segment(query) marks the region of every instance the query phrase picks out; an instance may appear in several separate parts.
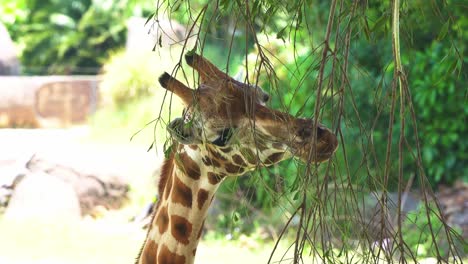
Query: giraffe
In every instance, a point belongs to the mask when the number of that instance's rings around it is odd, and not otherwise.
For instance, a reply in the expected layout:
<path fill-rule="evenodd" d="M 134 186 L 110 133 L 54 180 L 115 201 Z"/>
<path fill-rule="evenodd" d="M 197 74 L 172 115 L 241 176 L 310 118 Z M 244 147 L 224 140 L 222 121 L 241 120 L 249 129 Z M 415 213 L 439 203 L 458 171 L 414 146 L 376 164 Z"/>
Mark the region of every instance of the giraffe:
<path fill-rule="evenodd" d="M 313 119 L 296 118 L 286 113 L 271 109 L 265 105 L 269 97 L 259 86 L 245 84 L 232 78 L 217 68 L 210 62 L 198 54 L 190 52 L 185 55 L 186 63 L 199 73 L 200 84 L 198 89 L 192 90 L 166 72 L 159 79 L 161 86 L 179 97 L 186 107 L 182 116 L 171 121 L 167 128 L 173 142 L 170 153 L 163 164 L 158 187 L 159 198 L 154 209 L 151 223 L 143 246 L 137 259 L 138 264 L 187 264 L 194 263 L 197 247 L 208 210 L 218 187 L 226 177 L 240 176 L 261 166 L 269 166 L 283 160 L 294 156 L 304 161 L 318 163 L 328 160 L 338 147 L 337 137 L 328 129 L 319 123 L 313 140 Z"/>

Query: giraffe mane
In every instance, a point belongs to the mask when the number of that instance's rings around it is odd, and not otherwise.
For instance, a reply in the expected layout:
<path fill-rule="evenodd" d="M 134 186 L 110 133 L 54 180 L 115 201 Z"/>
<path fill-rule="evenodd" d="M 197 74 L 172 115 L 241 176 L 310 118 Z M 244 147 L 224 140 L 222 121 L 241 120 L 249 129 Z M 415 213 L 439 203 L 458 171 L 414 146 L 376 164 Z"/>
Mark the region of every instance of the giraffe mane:
<path fill-rule="evenodd" d="M 164 189 L 169 178 L 172 173 L 174 166 L 175 149 L 177 146 L 177 144 L 173 144 L 170 153 L 169 157 L 164 159 L 163 166 L 162 164 L 159 180 L 157 184 L 158 188 L 158 197 L 157 202 L 153 204 L 151 219 L 150 224 L 153 223 L 156 213 L 160 205 L 161 200 L 160 196 L 163 195 Z M 138 264 L 149 236 L 149 232 L 152 230 L 149 226 L 144 242 L 140 248 L 139 252 L 135 261 L 135 264 Z"/>
<path fill-rule="evenodd" d="M 174 166 L 175 149 L 177 144 L 173 144 L 172 149 L 170 151 L 169 157 L 165 159 L 161 168 L 161 171 L 158 184 L 157 183 L 158 189 L 158 196 L 159 196 L 163 195 L 165 187 L 170 175 L 172 174 Z M 161 199 L 158 199 L 158 204 Z"/>

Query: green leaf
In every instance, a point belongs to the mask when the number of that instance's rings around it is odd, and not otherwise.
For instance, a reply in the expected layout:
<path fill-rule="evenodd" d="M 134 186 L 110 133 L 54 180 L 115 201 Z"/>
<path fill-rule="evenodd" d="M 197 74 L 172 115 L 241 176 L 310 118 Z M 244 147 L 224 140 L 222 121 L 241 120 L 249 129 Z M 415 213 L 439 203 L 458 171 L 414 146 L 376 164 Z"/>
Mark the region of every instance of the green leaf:
<path fill-rule="evenodd" d="M 300 192 L 298 191 L 296 191 L 293 197 L 293 201 L 297 201 L 299 198 Z"/>
<path fill-rule="evenodd" d="M 283 28 L 277 33 L 276 38 L 278 39 L 282 39 L 284 42 L 285 40 L 284 36 L 286 32 L 287 26 Z"/>
<path fill-rule="evenodd" d="M 172 8 L 171 12 L 175 13 L 175 12 L 179 11 L 179 10 L 183 3 L 181 0 L 180 2 L 176 2 L 175 4 Z"/>
<path fill-rule="evenodd" d="M 360 21 L 360 23 L 364 32 L 364 36 L 365 35 L 367 41 L 370 41 L 370 31 L 367 20 L 365 19 L 367 18 L 361 18 Z"/>
<path fill-rule="evenodd" d="M 154 146 L 154 141 L 153 141 L 147 150 L 148 153 Z"/>
<path fill-rule="evenodd" d="M 170 145 L 169 147 L 164 150 L 164 155 L 166 159 L 170 159 L 169 158 L 172 152 L 173 146 L 174 145 Z"/>
<path fill-rule="evenodd" d="M 437 38 L 438 41 L 439 39 L 439 41 L 445 38 L 446 35 L 448 31 L 450 23 L 449 22 L 448 20 L 442 27 Z"/>
<path fill-rule="evenodd" d="M 448 68 L 448 69 L 446 73 L 447 74 L 453 74 L 457 69 L 458 63 L 458 59 L 454 59 Z"/>
<path fill-rule="evenodd" d="M 371 30 L 371 32 L 381 31 L 379 30 L 386 24 L 387 20 L 387 16 L 385 15 L 384 15 L 380 17 L 375 23 Z"/>
<path fill-rule="evenodd" d="M 236 211 L 234 211 L 232 217 L 234 223 L 238 223 L 240 219 L 240 214 Z"/>
<path fill-rule="evenodd" d="M 190 50 L 185 54 L 188 56 L 190 56 L 196 54 L 196 46 L 191 50 Z"/>
<path fill-rule="evenodd" d="M 149 21 L 154 17 L 155 13 L 154 11 L 152 14 L 151 12 L 151 14 L 147 19 L 144 25 L 146 26 Z"/>

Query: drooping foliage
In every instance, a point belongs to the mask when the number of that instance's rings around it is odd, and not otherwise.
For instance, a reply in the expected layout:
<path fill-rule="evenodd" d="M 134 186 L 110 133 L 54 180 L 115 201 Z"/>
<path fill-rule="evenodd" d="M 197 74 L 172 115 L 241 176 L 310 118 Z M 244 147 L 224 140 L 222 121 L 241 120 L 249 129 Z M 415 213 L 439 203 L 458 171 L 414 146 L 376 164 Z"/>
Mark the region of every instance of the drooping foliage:
<path fill-rule="evenodd" d="M 431 188 L 441 183 L 450 184 L 458 179 L 467 180 L 466 133 L 467 94 L 466 47 L 466 7 L 458 1 L 306 1 L 162 1 L 155 15 L 166 13 L 193 27 L 193 33 L 199 37 L 198 46 L 189 46 L 185 50 L 197 49 L 201 52 L 211 52 L 214 45 L 220 50 L 219 58 L 212 60 L 231 74 L 239 76 L 242 81 L 258 84 L 270 92 L 273 106 L 297 115 L 319 118 L 336 132 L 340 139 L 340 147 L 334 159 L 318 167 L 308 164 L 298 164 L 290 161 L 272 169 L 261 170 L 258 174 L 226 182 L 220 194 L 234 192 L 238 195 L 234 203 L 230 195 L 225 206 L 237 210 L 231 216 L 221 215 L 218 224 L 227 227 L 257 226 L 245 222 L 249 213 L 256 213 L 249 207 L 275 208 L 287 216 L 282 219 L 288 223 L 279 236 L 283 236 L 291 225 L 296 226 L 295 243 L 292 247 L 295 262 L 307 248 L 323 260 L 338 261 L 341 253 L 333 253 L 333 248 L 348 249 L 358 247 L 367 252 L 360 256 L 362 261 L 372 263 L 378 258 L 393 259 L 414 259 L 424 256 L 435 256 L 446 259 L 461 253 L 453 241 L 458 235 L 441 221 L 439 208 L 432 205 L 433 196 Z M 402 235 L 414 220 L 403 213 L 407 192 L 417 189 L 423 194 L 421 212 L 426 212 L 426 220 L 417 222 L 430 227 L 419 239 L 408 240 L 411 245 L 406 244 L 407 236 Z M 436 240 L 439 232 L 443 232 L 444 243 Z M 417 249 L 424 248 L 425 254 L 418 254 Z M 367 209 L 374 197 L 376 202 Z M 390 243 L 391 247 L 384 248 L 384 243 Z M 438 247 L 438 242 L 449 246 Z M 372 251 L 377 246 L 380 250 Z"/>

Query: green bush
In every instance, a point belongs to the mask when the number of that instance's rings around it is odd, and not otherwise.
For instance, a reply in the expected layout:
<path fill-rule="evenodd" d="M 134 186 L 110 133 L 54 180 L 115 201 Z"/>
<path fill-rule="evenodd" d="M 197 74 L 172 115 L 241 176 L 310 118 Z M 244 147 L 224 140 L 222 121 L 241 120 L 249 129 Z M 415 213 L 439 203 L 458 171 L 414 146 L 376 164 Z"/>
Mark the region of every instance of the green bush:
<path fill-rule="evenodd" d="M 18 43 L 22 49 L 21 58 L 24 71 L 28 74 L 96 74 L 107 58 L 109 52 L 125 45 L 126 25 L 126 18 L 130 17 L 135 10 L 148 10 L 148 4 L 144 2 L 138 3 L 133 0 L 109 0 L 103 1 L 97 0 L 61 1 L 49 0 L 21 0 L 17 1 L 3 1 L 0 5 L 0 20 L 5 23 L 14 41 Z M 144 15 L 149 12 L 142 11 L 139 15 Z"/>
<path fill-rule="evenodd" d="M 468 106 L 466 98 L 466 85 L 468 81 L 468 77 L 457 72 L 455 66 L 460 62 L 449 48 L 440 43 L 435 43 L 424 51 L 415 53 L 408 68 L 409 85 L 412 91 L 421 142 L 423 161 L 431 183 L 436 184 L 441 182 L 450 184 L 459 178 L 468 182 L 468 142 L 465 137 L 468 133 L 467 121 L 468 111 Z M 468 61 L 467 56 L 464 60 Z"/>
<path fill-rule="evenodd" d="M 402 229 L 403 241 L 405 241 L 405 246 L 409 247 L 416 255 L 415 257 L 420 258 L 435 257 L 439 255 L 442 257 L 447 257 L 449 252 L 449 246 L 453 246 L 453 241 L 448 240 L 445 228 L 443 228 L 443 224 L 437 212 L 437 208 L 432 204 L 428 209 L 423 204 L 418 210 L 409 213 L 402 224 Z M 461 236 L 461 231 L 459 227 L 454 228 L 449 231 L 453 233 L 457 236 Z M 463 245 L 456 245 L 461 252 L 466 249 L 461 248 Z M 433 234 L 436 241 L 433 240 Z"/>
<path fill-rule="evenodd" d="M 141 137 L 145 144 L 151 145 L 151 140 L 156 136 L 157 144 L 162 144 L 166 139 L 166 133 L 165 126 L 170 119 L 180 115 L 183 107 L 179 99 L 159 86 L 158 77 L 165 71 L 171 73 L 180 58 L 181 49 L 174 48 L 170 50 L 161 48 L 158 52 L 133 52 L 129 53 L 121 52 L 115 53 L 103 67 L 102 80 L 99 87 L 101 100 L 101 107 L 92 119 L 92 124 L 97 135 L 103 135 L 107 138 L 110 137 L 108 131 L 116 132 L 119 128 L 126 131 L 128 139 L 134 133 L 145 127 L 149 122 L 152 129 L 145 129 L 145 134 Z M 178 79 L 183 81 L 183 73 L 179 70 Z M 152 123 L 153 119 L 158 121 Z"/>
<path fill-rule="evenodd" d="M 102 81 L 100 85 L 101 96 L 106 100 L 111 100 L 114 105 L 121 106 L 136 101 L 155 94 L 158 90 L 159 85 L 158 78 L 164 71 L 172 72 L 172 68 L 175 65 L 179 55 L 180 49 L 174 50 L 172 53 L 168 50 L 162 50 L 158 53 L 154 52 L 118 52 L 110 56 L 109 60 L 103 67 Z"/>

